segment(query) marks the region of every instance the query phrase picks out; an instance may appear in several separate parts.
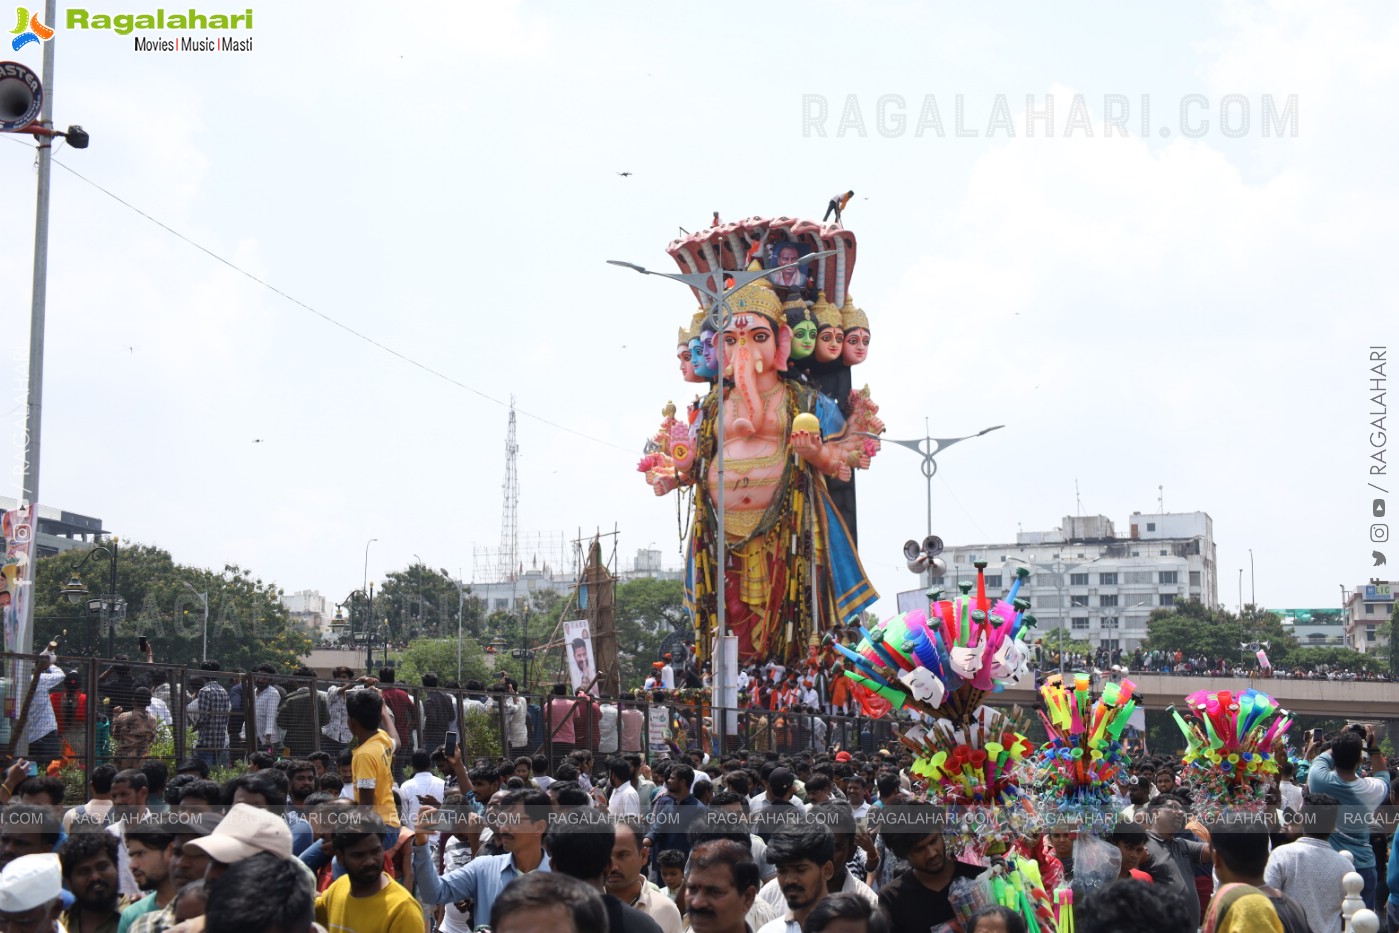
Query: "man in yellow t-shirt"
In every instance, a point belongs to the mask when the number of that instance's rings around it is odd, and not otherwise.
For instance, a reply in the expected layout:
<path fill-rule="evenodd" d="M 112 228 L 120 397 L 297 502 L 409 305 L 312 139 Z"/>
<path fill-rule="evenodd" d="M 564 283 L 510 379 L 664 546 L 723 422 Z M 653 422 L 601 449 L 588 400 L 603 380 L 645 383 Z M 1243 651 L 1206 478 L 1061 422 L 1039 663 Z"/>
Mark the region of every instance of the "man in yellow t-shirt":
<path fill-rule="evenodd" d="M 346 699 L 346 710 L 349 729 L 358 743 L 352 754 L 351 770 L 356 803 L 368 807 L 373 807 L 388 829 L 396 831 L 401 825 L 394 801 L 392 767 L 393 752 L 392 741 L 380 727 L 383 713 L 383 698 L 376 689 L 366 688 L 351 692 Z"/>
<path fill-rule="evenodd" d="M 375 815 L 352 811 L 331 835 L 331 846 L 345 873 L 316 898 L 315 920 L 328 930 L 337 933 L 423 933 L 423 909 L 406 889 L 383 872 L 384 854 L 382 839 L 385 827 Z"/>

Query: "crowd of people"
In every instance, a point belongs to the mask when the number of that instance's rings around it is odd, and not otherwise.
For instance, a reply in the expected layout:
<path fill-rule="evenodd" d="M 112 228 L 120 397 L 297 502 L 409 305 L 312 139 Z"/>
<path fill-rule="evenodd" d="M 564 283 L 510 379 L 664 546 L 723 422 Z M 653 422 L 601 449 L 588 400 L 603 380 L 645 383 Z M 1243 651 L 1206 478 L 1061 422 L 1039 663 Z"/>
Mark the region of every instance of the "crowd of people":
<path fill-rule="evenodd" d="M 347 670 L 336 693 L 344 718 L 327 709 L 326 725 L 344 729 L 344 744 L 297 758 L 261 747 L 248 756 L 248 771 L 217 784 L 210 767 L 225 761 L 229 726 L 220 722 L 224 746 L 203 745 L 171 775 L 163 762 L 125 753 L 91 771 L 87 799 L 72 807 L 62 781 L 14 762 L 0 787 L 0 929 L 154 933 L 233 930 L 447 931 L 626 933 L 812 933 L 927 929 L 980 933 L 1021 933 L 1025 920 L 991 904 L 969 915 L 956 903 L 959 886 L 987 871 L 987 854 L 968 854 L 898 739 L 876 750 L 830 744 L 788 752 L 677 746 L 674 735 L 645 751 L 623 748 L 628 727 L 619 713 L 616 750 L 602 750 L 599 732 L 578 731 L 543 753 L 481 758 L 446 721 L 441 743 L 424 724 L 428 713 L 393 697 L 391 677 L 355 677 Z M 1399 861 L 1387 859 L 1395 817 L 1395 786 L 1371 730 L 1349 729 L 1329 738 L 1314 734 L 1272 785 L 1266 811 L 1248 814 L 1247 832 L 1194 817 L 1209 794 L 1175 758 L 1140 759 L 1114 786 L 1115 802 L 1095 826 L 1060 821 L 1014 839 L 1013 847 L 1035 859 L 1048 885 L 1079 885 L 1096 846 L 1117 850 L 1120 881 L 1075 890 L 1076 930 L 1093 931 L 1339 931 L 1341 876 L 1353 866 L 1365 880 L 1364 899 L 1399 918 Z M 275 717 L 288 732 L 303 726 L 296 690 L 276 700 Z M 189 701 L 200 718 L 228 707 L 207 692 L 213 671 Z M 753 694 L 789 683 L 786 673 L 759 671 Z M 252 721 L 271 719 L 275 706 L 258 691 Z M 552 698 L 584 707 L 562 690 Z"/>

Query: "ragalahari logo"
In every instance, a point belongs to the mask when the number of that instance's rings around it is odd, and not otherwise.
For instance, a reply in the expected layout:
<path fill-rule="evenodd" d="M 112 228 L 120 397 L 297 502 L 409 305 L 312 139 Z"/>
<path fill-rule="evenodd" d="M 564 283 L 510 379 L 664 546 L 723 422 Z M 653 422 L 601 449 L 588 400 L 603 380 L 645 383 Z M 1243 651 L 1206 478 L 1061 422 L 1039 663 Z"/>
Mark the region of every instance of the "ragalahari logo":
<path fill-rule="evenodd" d="M 37 11 L 31 15 L 27 9 L 20 6 L 17 10 L 17 19 L 16 26 L 12 33 L 15 37 L 12 41 L 12 47 L 14 51 L 18 51 L 31 42 L 38 43 L 51 39 L 55 31 L 41 22 Z"/>

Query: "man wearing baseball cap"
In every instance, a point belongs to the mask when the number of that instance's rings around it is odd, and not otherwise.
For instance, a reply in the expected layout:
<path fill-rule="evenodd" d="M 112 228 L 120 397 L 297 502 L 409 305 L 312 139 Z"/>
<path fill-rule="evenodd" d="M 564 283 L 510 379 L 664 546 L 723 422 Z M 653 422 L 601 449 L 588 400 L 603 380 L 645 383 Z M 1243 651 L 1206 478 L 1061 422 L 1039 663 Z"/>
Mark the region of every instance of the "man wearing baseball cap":
<path fill-rule="evenodd" d="M 59 857 L 51 852 L 21 856 L 10 861 L 0 873 L 0 924 L 7 928 L 41 931 L 56 931 L 60 929 L 57 920 L 61 909 L 62 869 Z"/>
<path fill-rule="evenodd" d="M 284 819 L 276 814 L 240 802 L 232 807 L 210 835 L 187 842 L 184 847 L 204 854 L 211 860 L 205 876 L 206 882 L 212 883 L 231 865 L 264 851 L 285 860 L 292 860 L 292 846 L 291 831 Z"/>

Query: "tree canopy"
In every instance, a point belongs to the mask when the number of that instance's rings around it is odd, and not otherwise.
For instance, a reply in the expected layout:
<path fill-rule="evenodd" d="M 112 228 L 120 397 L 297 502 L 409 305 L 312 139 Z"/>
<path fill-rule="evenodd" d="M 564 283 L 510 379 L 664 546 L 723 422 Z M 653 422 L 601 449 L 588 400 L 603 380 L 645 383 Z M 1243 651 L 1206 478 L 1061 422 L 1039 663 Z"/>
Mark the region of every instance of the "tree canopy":
<path fill-rule="evenodd" d="M 682 581 L 650 578 L 640 578 L 617 585 L 614 614 L 623 690 L 642 685 L 653 661 L 659 659 L 661 642 L 676 630 L 692 636 L 691 622 L 683 604 L 683 586 Z"/>
<path fill-rule="evenodd" d="M 252 570 L 229 564 L 219 572 L 176 563 L 168 552 L 150 545 L 118 543 L 115 593 L 126 601 L 125 618 L 117 622 L 116 652 L 138 658 L 138 636 L 149 637 L 157 661 L 179 664 L 197 664 L 202 655 L 204 608 L 200 594 L 208 591 L 208 658 L 218 659 L 227 670 L 269 662 L 284 672 L 296 667 L 312 648 L 312 638 L 292 619 L 281 601 L 282 589 L 256 576 Z M 106 633 L 101 629 L 100 614 L 87 612 L 86 600 L 104 597 L 110 588 L 108 555 L 98 552 L 85 565 L 80 579 L 90 594 L 75 605 L 61 591 L 89 551 L 72 550 L 38 560 L 35 599 L 35 645 L 40 646 L 57 637 L 62 655 L 106 656 Z"/>
<path fill-rule="evenodd" d="M 1157 609 L 1148 617 L 1147 628 L 1148 637 L 1143 647 L 1149 650 L 1180 651 L 1186 657 L 1203 657 L 1213 661 L 1221 658 L 1232 661 L 1242 657 L 1240 645 L 1264 641 L 1270 642 L 1267 653 L 1273 665 L 1290 664 L 1291 654 L 1298 649 L 1295 638 L 1285 630 L 1278 615 L 1247 606 L 1242 618 L 1222 609 L 1209 609 L 1197 600 L 1188 600 L 1173 607 Z"/>
<path fill-rule="evenodd" d="M 1088 641 L 1075 639 L 1062 628 L 1056 628 L 1045 633 L 1040 640 L 1044 650 L 1051 653 L 1061 651 L 1067 654 L 1080 654 L 1089 657 L 1093 652 L 1092 645 Z"/>
<path fill-rule="evenodd" d="M 402 641 L 423 637 L 451 637 L 455 641 L 459 617 L 463 633 L 476 637 L 483 635 L 484 616 L 482 600 L 472 595 L 470 585 L 461 587 L 446 569 L 433 569 L 422 563 L 415 563 L 404 569 L 388 573 L 374 595 L 373 618 L 376 625 L 387 622 L 392 639 Z M 364 598 L 351 598 L 350 602 L 351 622 L 361 632 L 360 623 L 369 610 Z"/>
<path fill-rule="evenodd" d="M 1399 605 L 1397 605 L 1391 617 L 1389 627 L 1388 660 L 1389 673 L 1391 677 L 1399 678 Z"/>

